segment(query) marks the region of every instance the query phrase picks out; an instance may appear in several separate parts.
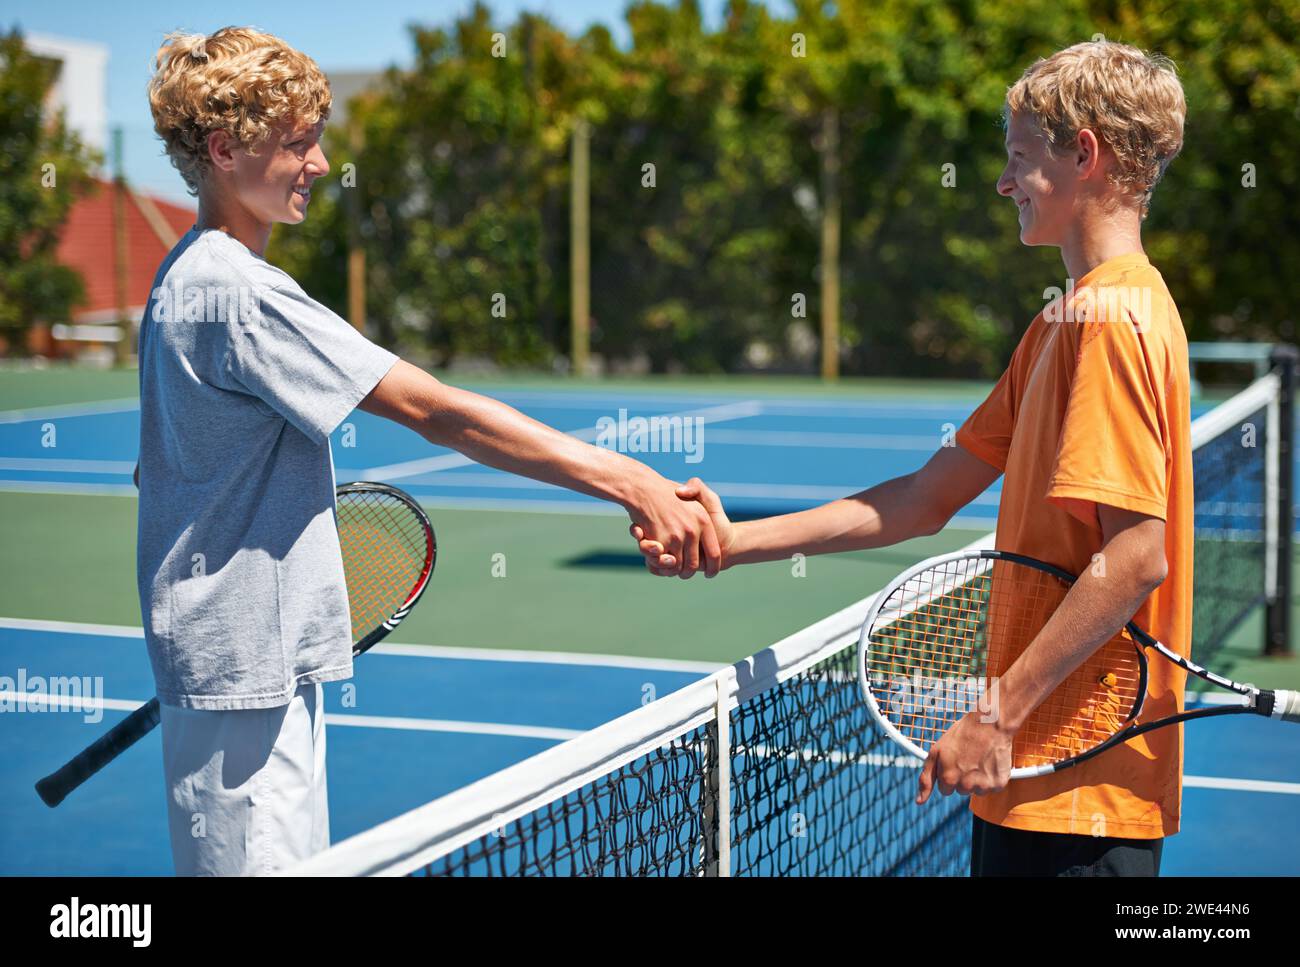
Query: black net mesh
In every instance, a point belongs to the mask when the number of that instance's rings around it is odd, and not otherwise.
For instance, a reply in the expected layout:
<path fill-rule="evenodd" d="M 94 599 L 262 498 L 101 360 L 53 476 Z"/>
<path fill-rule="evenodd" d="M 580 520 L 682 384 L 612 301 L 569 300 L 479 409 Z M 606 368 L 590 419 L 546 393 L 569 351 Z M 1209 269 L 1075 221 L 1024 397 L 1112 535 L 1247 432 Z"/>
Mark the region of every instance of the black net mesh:
<path fill-rule="evenodd" d="M 716 784 L 710 776 L 710 750 L 716 745 L 706 725 L 537 810 L 422 868 L 416 875 L 451 876 L 589 876 L 704 875 L 713 857 L 717 818 L 706 790 Z"/>
<path fill-rule="evenodd" d="M 964 798 L 935 796 L 924 807 L 914 806 L 919 762 L 903 754 L 873 723 L 859 692 L 855 645 L 742 704 L 732 716 L 732 862 L 735 875 L 961 875 L 969 865 L 970 822 Z"/>
<path fill-rule="evenodd" d="M 1267 407 L 1245 416 L 1194 451 L 1195 539 L 1193 614 L 1193 658 L 1202 664 L 1210 664 L 1237 628 L 1264 602 L 1267 594 L 1266 435 Z"/>
<path fill-rule="evenodd" d="M 906 757 L 871 721 L 856 679 L 856 633 L 835 638 L 842 647 L 823 660 L 742 701 L 730 716 L 730 872 L 737 875 L 962 875 L 968 868 L 970 822 L 965 799 L 935 795 L 925 807 L 914 806 L 918 761 Z M 413 871 L 417 875 L 712 875 L 718 873 L 719 818 L 716 726 L 706 724 Z M 1267 407 L 1251 412 L 1247 403 L 1221 434 L 1199 446 L 1194 455 L 1196 548 L 1195 552 L 1194 657 L 1206 663 L 1267 597 Z M 427 840 L 430 830 L 412 825 L 412 842 Z M 330 872 L 348 872 L 347 867 L 325 867 Z M 391 872 L 411 872 L 395 864 Z"/>

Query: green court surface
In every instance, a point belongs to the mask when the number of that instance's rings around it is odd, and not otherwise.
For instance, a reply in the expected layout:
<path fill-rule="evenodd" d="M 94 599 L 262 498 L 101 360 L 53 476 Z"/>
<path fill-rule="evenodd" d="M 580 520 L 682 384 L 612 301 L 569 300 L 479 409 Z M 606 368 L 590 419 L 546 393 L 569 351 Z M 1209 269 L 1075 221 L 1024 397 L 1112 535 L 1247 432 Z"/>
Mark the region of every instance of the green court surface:
<path fill-rule="evenodd" d="M 0 411 L 10 411 L 64 404 L 87 403 L 138 397 L 138 371 L 134 369 L 94 369 L 53 364 L 41 367 L 25 364 L 7 363 L 0 366 Z"/>
<path fill-rule="evenodd" d="M 434 375 L 449 383 L 490 393 L 493 388 L 563 392 L 587 390 L 751 396 L 809 397 L 813 398 L 982 399 L 992 385 L 991 381 L 939 380 L 923 381 L 881 378 L 847 378 L 829 384 L 812 377 L 755 375 L 619 377 L 577 379 L 540 373 L 471 373 L 434 371 Z M 134 368 L 94 369 L 56 363 L 43 366 L 10 362 L 0 364 L 0 411 L 65 403 L 82 403 L 138 396 L 138 371 Z"/>
<path fill-rule="evenodd" d="M 449 646 L 558 651 L 701 660 L 722 663 L 738 660 L 872 592 L 910 562 L 963 545 L 977 535 L 960 530 L 878 551 L 771 564 L 729 571 L 712 580 L 656 578 L 646 573 L 622 519 L 614 516 L 430 509 L 438 536 L 440 559 L 426 598 L 396 634 L 399 641 Z M 140 622 L 135 576 L 136 501 L 132 498 L 0 493 L 0 514 L 9 536 L 0 550 L 0 616 L 137 626 Z"/>
<path fill-rule="evenodd" d="M 587 390 L 749 396 L 773 396 L 836 399 L 909 399 L 982 400 L 992 385 L 992 381 L 890 379 L 886 378 L 845 378 L 831 384 L 812 377 L 753 375 L 621 377 L 579 379 L 535 373 L 493 374 L 434 372 L 437 377 L 449 383 L 491 394 L 492 389 L 549 391 L 558 392 Z M 13 362 L 0 364 L 0 411 L 131 398 L 138 396 L 138 372 L 135 368 L 93 369 L 57 364 L 41 366 Z M 1210 401 L 1226 398 L 1230 391 L 1210 386 L 1200 398 Z"/>
<path fill-rule="evenodd" d="M 430 512 L 440 540 L 437 573 L 424 602 L 400 628 L 400 641 L 462 647 L 557 651 L 730 662 L 743 658 L 878 589 L 901 570 L 924 557 L 959 548 L 979 535 L 959 528 L 881 550 L 774 563 L 729 571 L 712 580 L 655 578 L 646 573 L 620 515 L 431 508 Z M 140 619 L 135 577 L 136 502 L 133 497 L 0 493 L 0 616 L 138 626 Z M 985 384 L 868 380 L 826 389 L 811 381 L 761 378 L 633 380 L 590 383 L 523 376 L 477 380 L 475 386 L 570 390 L 596 385 L 684 392 L 827 393 L 881 398 L 922 389 L 931 396 L 979 395 Z M 135 397 L 136 370 L 91 370 L 54 366 L 44 369 L 0 367 L 0 410 Z M 1215 663 L 1220 671 L 1259 684 L 1300 687 L 1300 660 L 1262 658 L 1259 617 L 1240 629 Z"/>
<path fill-rule="evenodd" d="M 461 647 L 557 651 L 730 662 L 743 658 L 880 588 L 899 571 L 925 557 L 959 548 L 978 535 L 958 529 L 884 549 L 736 569 L 711 580 L 654 578 L 644 571 L 621 518 L 615 516 L 434 509 L 430 512 L 440 539 L 437 572 L 424 601 L 401 626 L 398 641 Z M 133 626 L 141 624 L 135 577 L 136 502 L 133 498 L 0 493 L 0 517 L 7 537 L 0 548 L 0 616 Z M 1245 624 L 1219 656 L 1216 668 L 1242 680 L 1284 687 L 1300 687 L 1300 660 L 1262 658 L 1260 616 Z M 1300 623 L 1300 607 L 1293 601 L 1295 620 Z"/>

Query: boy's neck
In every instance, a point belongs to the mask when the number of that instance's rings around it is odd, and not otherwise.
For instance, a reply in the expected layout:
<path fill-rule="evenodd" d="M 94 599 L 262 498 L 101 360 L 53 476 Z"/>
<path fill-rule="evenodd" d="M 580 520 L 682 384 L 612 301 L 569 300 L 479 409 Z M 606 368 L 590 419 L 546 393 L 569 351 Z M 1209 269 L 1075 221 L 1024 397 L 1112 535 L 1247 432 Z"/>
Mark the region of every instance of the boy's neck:
<path fill-rule="evenodd" d="M 1069 279 L 1081 280 L 1089 272 L 1110 259 L 1133 254 L 1145 254 L 1140 235 L 1141 218 L 1136 210 L 1126 208 L 1116 212 L 1105 213 L 1095 210 L 1085 210 L 1077 220 L 1069 236 L 1060 248 Z"/>
<path fill-rule="evenodd" d="M 212 197 L 201 188 L 195 227 L 200 230 L 218 230 L 234 238 L 259 257 L 263 256 L 269 240 L 271 225 L 260 221 L 245 209 L 235 204 L 223 204 L 223 200 Z"/>

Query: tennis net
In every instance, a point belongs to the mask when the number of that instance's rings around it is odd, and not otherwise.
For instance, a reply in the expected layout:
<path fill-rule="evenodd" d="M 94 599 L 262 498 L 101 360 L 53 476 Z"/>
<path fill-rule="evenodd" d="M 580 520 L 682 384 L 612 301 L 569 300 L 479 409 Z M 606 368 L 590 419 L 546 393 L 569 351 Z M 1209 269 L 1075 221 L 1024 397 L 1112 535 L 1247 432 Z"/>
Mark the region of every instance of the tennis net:
<path fill-rule="evenodd" d="M 1272 653 L 1289 650 L 1291 583 L 1291 539 L 1294 528 L 1293 457 L 1294 414 L 1293 393 L 1293 357 L 1283 353 L 1281 365 L 1232 398 L 1195 420 L 1192 427 L 1195 515 L 1194 545 L 1193 656 L 1201 664 L 1210 664 L 1251 619 L 1263 612 L 1264 650 Z"/>
<path fill-rule="evenodd" d="M 345 841 L 289 872 L 304 875 L 964 875 L 968 866 L 970 823 L 964 798 L 935 796 L 923 807 L 914 806 L 918 761 L 902 755 L 871 719 L 857 689 L 856 654 L 860 627 L 871 604 L 870 596 L 752 656 L 638 710 Z M 1282 377 L 1275 371 L 1195 422 L 1196 554 L 1194 649 L 1201 661 L 1217 652 L 1259 607 L 1288 601 L 1289 569 L 1277 565 L 1290 543 L 1290 475 L 1278 466 L 1291 452 L 1280 431 L 1292 425 Z M 993 547 L 990 534 L 967 548 Z"/>

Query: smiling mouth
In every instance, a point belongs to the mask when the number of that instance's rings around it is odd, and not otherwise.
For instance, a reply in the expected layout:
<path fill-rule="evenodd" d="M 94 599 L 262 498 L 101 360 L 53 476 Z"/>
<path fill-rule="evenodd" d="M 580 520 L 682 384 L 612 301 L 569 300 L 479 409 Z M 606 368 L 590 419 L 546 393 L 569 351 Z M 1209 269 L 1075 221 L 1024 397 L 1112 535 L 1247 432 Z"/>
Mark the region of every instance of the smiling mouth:
<path fill-rule="evenodd" d="M 298 195 L 306 200 L 310 200 L 310 188 L 305 188 L 295 187 L 293 190 L 294 194 Z"/>
<path fill-rule="evenodd" d="M 1027 199 L 1017 203 L 1019 211 L 1024 212 L 1028 207 L 1029 203 Z"/>

